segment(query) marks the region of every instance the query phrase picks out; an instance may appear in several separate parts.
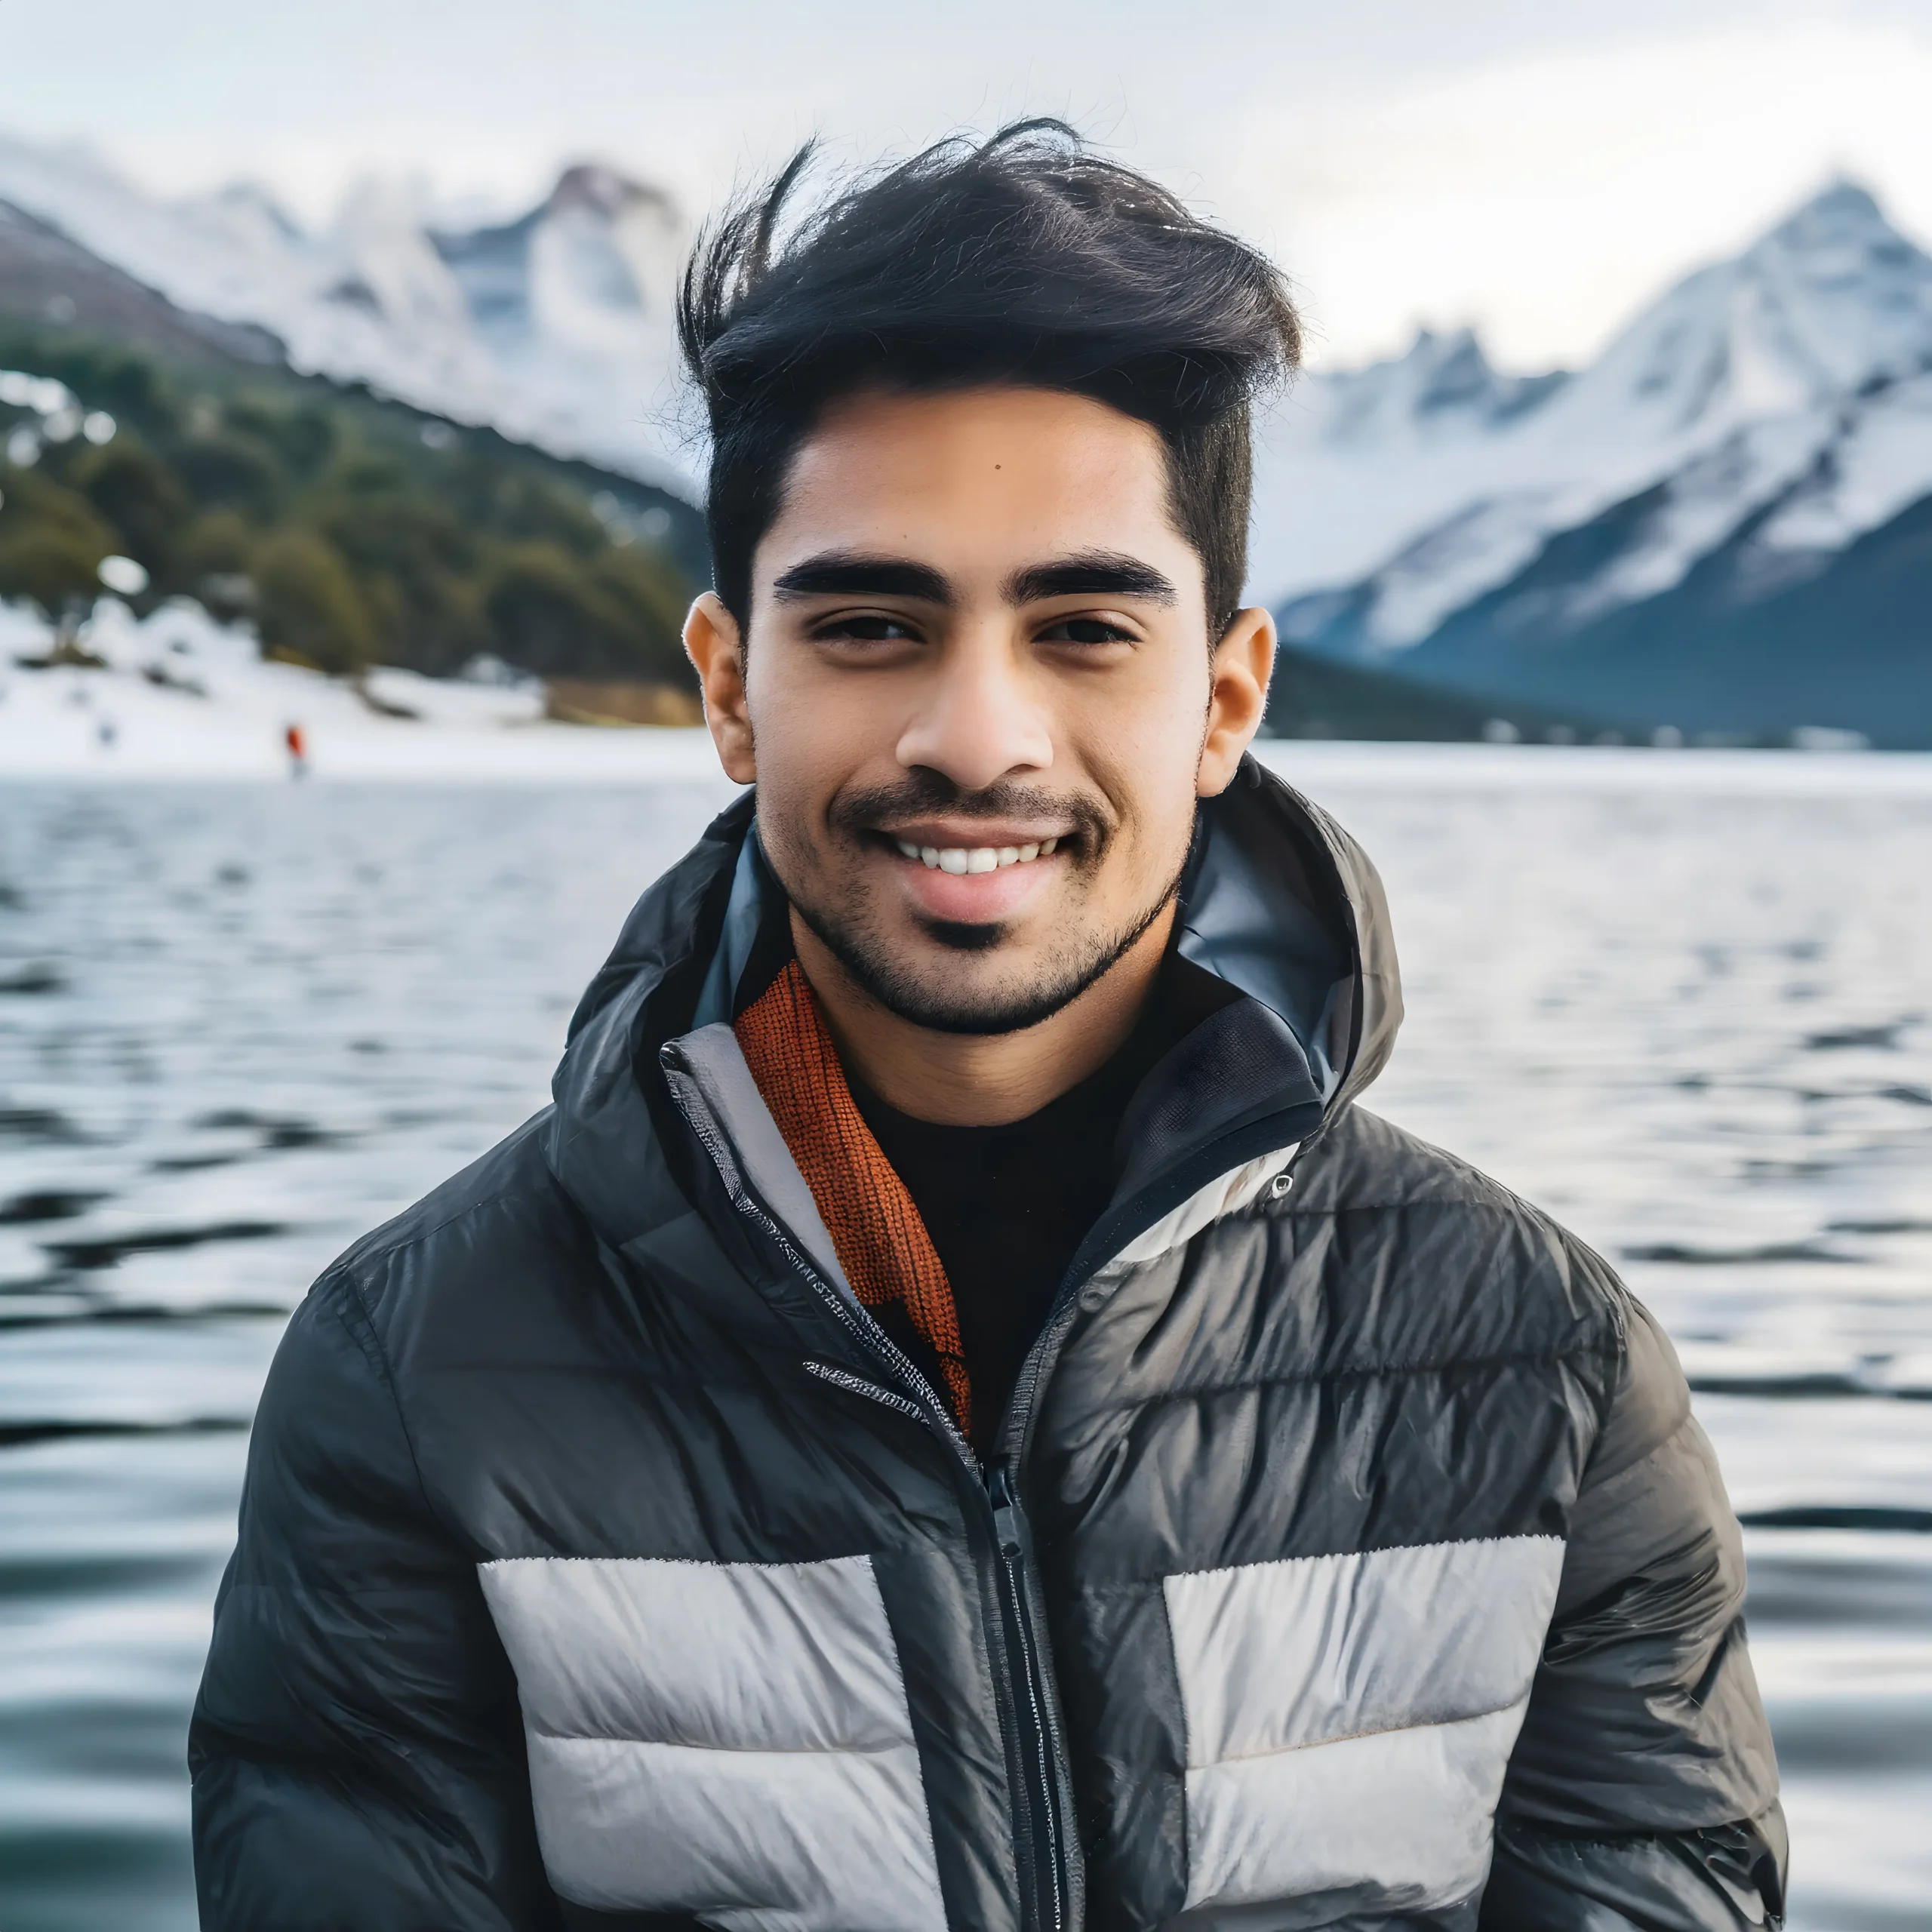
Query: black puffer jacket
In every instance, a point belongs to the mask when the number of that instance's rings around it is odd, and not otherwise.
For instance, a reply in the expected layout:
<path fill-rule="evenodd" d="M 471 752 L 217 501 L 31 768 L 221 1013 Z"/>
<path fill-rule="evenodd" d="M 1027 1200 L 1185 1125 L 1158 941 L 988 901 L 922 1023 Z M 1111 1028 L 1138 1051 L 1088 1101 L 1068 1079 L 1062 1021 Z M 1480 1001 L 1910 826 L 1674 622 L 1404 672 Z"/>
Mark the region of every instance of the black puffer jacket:
<path fill-rule="evenodd" d="M 1351 1103 L 1387 1057 L 1400 1009 L 1386 913 L 1373 869 L 1328 820 L 1252 764 L 1205 814 L 1184 897 L 1181 955 L 1241 989 L 1149 1077 L 1122 1128 L 1123 1176 L 1021 1378 L 998 1455 L 983 1468 L 920 1377 L 851 1297 L 808 1192 L 752 1086 L 728 1024 L 778 908 L 741 801 L 641 903 L 576 1019 L 549 1110 L 331 1269 L 294 1318 L 264 1394 L 192 1743 L 202 1923 L 218 1932 L 708 1926 L 742 1932 L 1140 1932 L 1143 1927 L 1724 1928 L 1775 1923 L 1783 1846 L 1771 1749 L 1743 1641 L 1740 1538 L 1669 1345 L 1598 1258 L 1500 1186 Z"/>

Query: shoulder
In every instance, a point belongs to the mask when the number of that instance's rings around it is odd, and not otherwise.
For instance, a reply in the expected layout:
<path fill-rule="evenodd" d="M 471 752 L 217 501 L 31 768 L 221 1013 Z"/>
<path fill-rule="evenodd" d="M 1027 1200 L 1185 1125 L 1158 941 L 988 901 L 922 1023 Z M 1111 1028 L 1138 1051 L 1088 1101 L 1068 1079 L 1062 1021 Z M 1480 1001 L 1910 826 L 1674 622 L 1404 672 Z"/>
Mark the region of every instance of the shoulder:
<path fill-rule="evenodd" d="M 1297 1164 L 1297 1204 L 1303 1208 L 1354 1213 L 1423 1205 L 1451 1207 L 1547 1223 L 1547 1217 L 1472 1164 L 1355 1103 L 1334 1116 Z"/>
<path fill-rule="evenodd" d="M 545 1156 L 544 1134 L 551 1113 L 547 1108 L 416 1203 L 358 1240 L 322 1274 L 310 1297 L 341 1305 L 352 1327 L 363 1327 L 390 1356 L 454 1322 L 469 1331 L 500 1331 L 516 1309 L 528 1313 L 569 1279 L 596 1266 L 595 1242 L 587 1223 L 556 1180 Z"/>
<path fill-rule="evenodd" d="M 587 1224 L 549 1171 L 542 1140 L 547 1115 L 540 1114 L 465 1169 L 355 1244 L 322 1273 L 294 1315 L 277 1350 L 258 1414 L 250 1479 L 259 1492 L 338 1496 L 358 1521 L 372 1509 L 423 1522 L 453 1521 L 451 1469 L 479 1460 L 481 1444 L 514 1407 L 510 1391 L 528 1384 L 533 1368 L 549 1372 L 551 1386 L 595 1365 L 612 1340 L 598 1246 Z"/>
<path fill-rule="evenodd" d="M 1276 1211 L 1297 1229 L 1297 1249 L 1318 1255 L 1352 1296 L 1373 1302 L 1386 1346 L 1436 1358 L 1520 1355 L 1595 1358 L 1613 1380 L 1626 1349 L 1634 1305 L 1614 1271 L 1599 1254 L 1543 1212 L 1469 1163 L 1357 1106 L 1338 1115 L 1297 1166 L 1297 1188 Z"/>

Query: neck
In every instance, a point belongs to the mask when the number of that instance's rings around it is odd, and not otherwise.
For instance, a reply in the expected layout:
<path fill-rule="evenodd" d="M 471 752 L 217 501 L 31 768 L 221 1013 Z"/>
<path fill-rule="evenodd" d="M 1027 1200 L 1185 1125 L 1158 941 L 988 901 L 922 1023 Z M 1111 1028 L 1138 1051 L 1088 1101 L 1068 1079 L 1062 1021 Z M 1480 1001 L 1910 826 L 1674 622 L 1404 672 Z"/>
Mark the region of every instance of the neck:
<path fill-rule="evenodd" d="M 1097 1071 L 1128 1039 L 1147 1002 L 1161 964 L 1174 915 L 1171 903 L 1139 939 L 1094 984 L 1049 1018 L 1020 1032 L 992 1035 L 946 1033 L 916 1026 L 884 1008 L 866 991 L 793 912 L 791 921 L 796 952 L 847 1068 L 890 1106 L 917 1118 L 952 1126 L 998 1125 L 1028 1117 Z"/>

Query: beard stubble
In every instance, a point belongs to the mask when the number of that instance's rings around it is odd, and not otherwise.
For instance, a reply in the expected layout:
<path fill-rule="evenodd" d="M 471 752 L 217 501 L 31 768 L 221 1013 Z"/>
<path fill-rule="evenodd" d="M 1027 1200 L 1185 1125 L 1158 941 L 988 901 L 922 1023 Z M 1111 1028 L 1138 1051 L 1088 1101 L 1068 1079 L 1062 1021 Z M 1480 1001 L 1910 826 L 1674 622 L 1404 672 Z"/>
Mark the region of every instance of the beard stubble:
<path fill-rule="evenodd" d="M 957 1035 L 997 1035 L 1024 1031 L 1054 1016 L 1096 984 L 1143 937 L 1177 897 L 1187 854 L 1186 844 L 1165 885 L 1143 909 L 1121 925 L 1072 934 L 1066 943 L 1049 949 L 1025 983 L 975 995 L 947 983 L 943 956 L 937 971 L 922 971 L 890 942 L 861 905 L 843 909 L 815 902 L 780 875 L 794 910 L 860 989 L 894 1016 L 926 1030 Z M 1071 822 L 1078 864 L 1091 871 L 1102 864 L 1115 832 L 1091 801 L 1014 786 L 997 786 L 978 793 L 964 793 L 937 771 L 911 773 L 905 783 L 835 798 L 826 816 L 834 838 L 860 841 L 877 823 L 939 810 L 961 817 L 1050 817 Z M 921 919 L 918 922 L 935 946 L 956 955 L 995 953 L 1006 939 L 1006 926 Z"/>

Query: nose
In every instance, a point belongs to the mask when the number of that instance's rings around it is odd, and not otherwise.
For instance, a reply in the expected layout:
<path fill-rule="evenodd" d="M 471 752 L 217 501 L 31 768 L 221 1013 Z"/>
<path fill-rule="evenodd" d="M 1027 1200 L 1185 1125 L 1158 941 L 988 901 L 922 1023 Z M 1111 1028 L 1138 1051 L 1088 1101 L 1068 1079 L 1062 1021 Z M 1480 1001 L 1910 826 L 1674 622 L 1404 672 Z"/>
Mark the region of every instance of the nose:
<path fill-rule="evenodd" d="M 1053 761 L 1053 740 L 1048 720 L 1006 635 L 955 635 L 937 661 L 932 679 L 895 748 L 900 763 L 908 768 L 924 766 L 940 771 L 965 792 L 983 790 L 1017 771 L 1045 770 Z"/>

